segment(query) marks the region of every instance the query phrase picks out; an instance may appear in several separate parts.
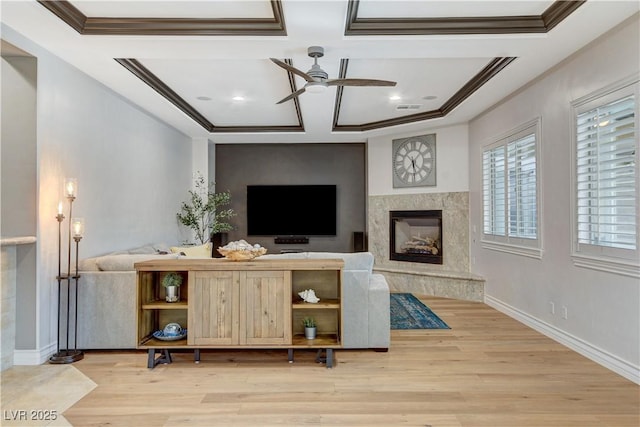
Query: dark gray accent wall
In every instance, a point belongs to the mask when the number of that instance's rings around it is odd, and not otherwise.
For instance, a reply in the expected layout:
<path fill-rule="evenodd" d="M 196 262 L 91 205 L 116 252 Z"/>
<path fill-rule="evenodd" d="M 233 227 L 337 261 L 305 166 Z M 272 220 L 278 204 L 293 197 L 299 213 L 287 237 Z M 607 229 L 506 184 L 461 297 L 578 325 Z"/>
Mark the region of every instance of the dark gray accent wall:
<path fill-rule="evenodd" d="M 332 144 L 324 143 L 312 144 L 217 144 L 215 148 L 215 173 L 216 191 L 230 191 L 232 195 L 232 207 L 238 215 L 231 220 L 235 228 L 228 236 L 229 240 L 245 239 L 251 243 L 258 243 L 267 248 L 270 253 L 279 253 L 284 250 L 352 252 L 353 248 L 353 233 L 366 231 L 366 148 L 365 143 Z M 274 237 L 256 236 L 247 236 L 246 199 L 246 185 L 290 185 L 288 184 L 337 185 L 337 236 L 309 236 L 309 244 L 274 244 Z M 264 215 L 277 215 L 277 205 Z"/>

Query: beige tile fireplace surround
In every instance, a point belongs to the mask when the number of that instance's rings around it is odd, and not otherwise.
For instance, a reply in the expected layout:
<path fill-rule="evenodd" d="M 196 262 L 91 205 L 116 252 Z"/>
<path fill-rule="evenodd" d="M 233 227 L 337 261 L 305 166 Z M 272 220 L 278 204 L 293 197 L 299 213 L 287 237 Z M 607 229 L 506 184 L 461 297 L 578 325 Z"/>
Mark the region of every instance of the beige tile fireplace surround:
<path fill-rule="evenodd" d="M 375 271 L 384 275 L 392 292 L 408 292 L 474 301 L 484 301 L 484 278 L 469 272 L 469 192 L 450 192 L 438 193 L 369 196 L 368 208 L 369 249 L 375 257 Z M 397 210 L 442 210 L 442 239 L 444 259 L 442 265 L 390 260 L 390 247 L 389 212 Z"/>

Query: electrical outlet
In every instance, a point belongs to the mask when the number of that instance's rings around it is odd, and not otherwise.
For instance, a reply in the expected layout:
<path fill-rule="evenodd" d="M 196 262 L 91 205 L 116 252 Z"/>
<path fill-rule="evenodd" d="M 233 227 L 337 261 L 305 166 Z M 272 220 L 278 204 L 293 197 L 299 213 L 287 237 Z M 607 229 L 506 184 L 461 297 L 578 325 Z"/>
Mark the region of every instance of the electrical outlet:
<path fill-rule="evenodd" d="M 568 310 L 567 306 L 562 306 L 562 318 L 564 319 L 568 319 Z"/>
<path fill-rule="evenodd" d="M 549 310 L 552 315 L 556 314 L 555 313 L 555 306 L 554 302 L 550 301 L 549 304 Z"/>

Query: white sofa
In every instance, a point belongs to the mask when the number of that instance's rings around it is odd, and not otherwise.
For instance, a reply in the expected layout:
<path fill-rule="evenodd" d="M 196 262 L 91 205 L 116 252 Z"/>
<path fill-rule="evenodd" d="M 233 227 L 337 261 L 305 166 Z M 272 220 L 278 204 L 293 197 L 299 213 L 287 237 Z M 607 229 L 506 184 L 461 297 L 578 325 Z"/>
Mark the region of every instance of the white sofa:
<path fill-rule="evenodd" d="M 78 326 L 77 349 L 128 349 L 136 347 L 136 300 L 135 296 L 136 274 L 133 266 L 137 262 L 156 258 L 165 259 L 179 257 L 177 254 L 158 255 L 158 250 L 165 251 L 166 245 L 148 245 L 142 248 L 83 260 L 80 265 L 80 278 L 78 298 Z M 342 295 L 343 309 L 343 346 L 348 349 L 368 348 L 385 351 L 390 347 L 390 327 L 389 288 L 383 275 L 373 273 L 373 254 L 366 252 L 357 253 L 303 252 L 299 253 L 263 255 L 267 258 L 342 258 L 344 262 Z"/>

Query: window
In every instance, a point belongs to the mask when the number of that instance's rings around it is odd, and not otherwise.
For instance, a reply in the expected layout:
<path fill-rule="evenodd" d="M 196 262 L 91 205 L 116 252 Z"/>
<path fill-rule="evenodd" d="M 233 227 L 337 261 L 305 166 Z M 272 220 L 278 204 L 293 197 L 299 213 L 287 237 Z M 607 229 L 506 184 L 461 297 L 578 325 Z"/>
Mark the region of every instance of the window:
<path fill-rule="evenodd" d="M 483 152 L 483 247 L 501 251 L 512 252 L 537 258 L 541 257 L 538 226 L 539 222 L 537 164 L 538 138 L 540 121 L 536 120 L 513 131 L 489 146 Z"/>
<path fill-rule="evenodd" d="M 586 255 L 600 259 L 628 259 L 638 261 L 638 216 L 639 208 L 637 163 L 638 159 L 638 144 L 637 83 L 613 89 L 574 103 L 575 118 L 574 183 L 574 256 Z M 601 262 L 598 269 L 615 270 L 619 267 L 604 268 Z M 631 268 L 628 273 L 639 270 Z"/>

